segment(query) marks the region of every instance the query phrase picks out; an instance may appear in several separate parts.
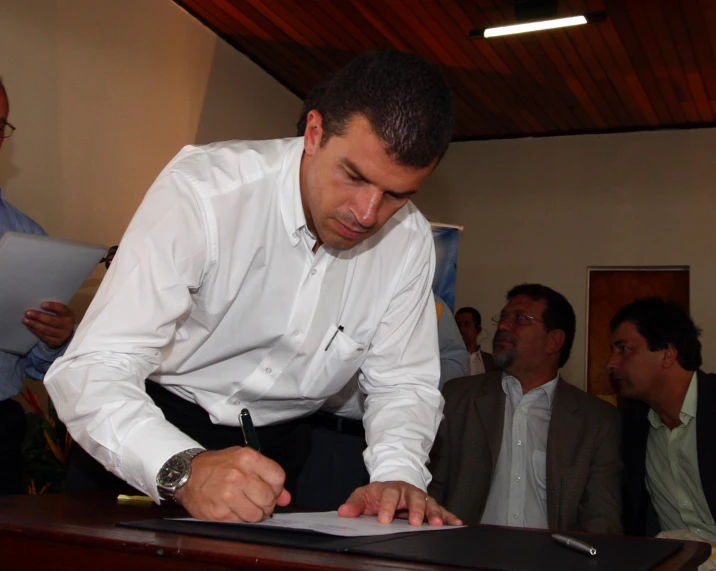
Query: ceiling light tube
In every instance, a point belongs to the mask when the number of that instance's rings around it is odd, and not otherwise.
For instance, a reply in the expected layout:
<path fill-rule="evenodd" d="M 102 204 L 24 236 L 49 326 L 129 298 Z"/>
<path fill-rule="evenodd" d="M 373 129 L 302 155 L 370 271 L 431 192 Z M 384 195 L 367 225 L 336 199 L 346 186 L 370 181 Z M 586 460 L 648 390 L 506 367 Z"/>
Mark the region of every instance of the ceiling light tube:
<path fill-rule="evenodd" d="M 583 15 L 570 17 L 529 22 L 499 27 L 485 29 L 483 35 L 487 38 L 531 32 L 536 31 L 588 24 L 588 19 Z"/>

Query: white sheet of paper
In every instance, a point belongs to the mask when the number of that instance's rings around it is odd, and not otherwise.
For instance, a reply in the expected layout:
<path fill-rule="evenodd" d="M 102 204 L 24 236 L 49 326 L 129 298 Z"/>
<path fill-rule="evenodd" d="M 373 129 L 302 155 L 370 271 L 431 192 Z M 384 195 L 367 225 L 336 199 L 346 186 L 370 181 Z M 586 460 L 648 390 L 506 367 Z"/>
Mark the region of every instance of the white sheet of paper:
<path fill-rule="evenodd" d="M 409 532 L 437 531 L 456 528 L 458 526 L 431 526 L 424 522 L 422 526 L 411 526 L 406 519 L 394 519 L 391 524 L 380 524 L 376 517 L 362 516 L 355 518 L 341 518 L 335 510 L 331 512 L 276 514 L 260 523 L 248 523 L 224 522 L 228 525 L 239 525 L 288 529 L 317 532 L 331 535 L 348 537 L 388 535 Z M 184 521 L 202 521 L 192 518 L 169 518 Z"/>
<path fill-rule="evenodd" d="M 0 331 L 0 350 L 23 355 L 37 343 L 38 339 L 22 322 L 24 311 L 31 308 L 39 310 L 42 301 L 56 301 L 67 304 L 100 261 L 106 250 L 104 246 L 76 242 L 40 235 L 6 232 L 0 239 Z"/>

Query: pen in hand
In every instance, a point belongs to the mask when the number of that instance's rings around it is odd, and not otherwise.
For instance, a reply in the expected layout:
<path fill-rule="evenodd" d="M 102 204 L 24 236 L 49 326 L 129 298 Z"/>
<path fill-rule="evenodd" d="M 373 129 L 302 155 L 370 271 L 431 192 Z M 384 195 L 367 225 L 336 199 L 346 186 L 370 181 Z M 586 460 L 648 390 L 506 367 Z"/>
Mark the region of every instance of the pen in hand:
<path fill-rule="evenodd" d="M 554 541 L 568 548 L 586 555 L 595 556 L 597 555 L 597 549 L 580 540 L 559 534 L 552 534 L 551 536 Z"/>
<path fill-rule="evenodd" d="M 242 430 L 246 446 L 260 452 L 260 445 L 254 425 L 248 409 L 245 408 L 240 411 L 239 420 Z"/>

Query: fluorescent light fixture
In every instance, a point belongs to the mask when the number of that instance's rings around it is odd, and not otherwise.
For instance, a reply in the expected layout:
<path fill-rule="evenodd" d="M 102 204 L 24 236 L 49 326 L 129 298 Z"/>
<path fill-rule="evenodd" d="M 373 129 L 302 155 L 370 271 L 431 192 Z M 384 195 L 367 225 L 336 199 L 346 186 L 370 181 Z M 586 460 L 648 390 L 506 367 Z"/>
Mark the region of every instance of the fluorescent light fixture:
<path fill-rule="evenodd" d="M 570 17 L 529 22 L 499 27 L 485 29 L 483 34 L 485 38 L 495 37 L 551 29 L 587 24 L 589 20 L 583 15 Z"/>

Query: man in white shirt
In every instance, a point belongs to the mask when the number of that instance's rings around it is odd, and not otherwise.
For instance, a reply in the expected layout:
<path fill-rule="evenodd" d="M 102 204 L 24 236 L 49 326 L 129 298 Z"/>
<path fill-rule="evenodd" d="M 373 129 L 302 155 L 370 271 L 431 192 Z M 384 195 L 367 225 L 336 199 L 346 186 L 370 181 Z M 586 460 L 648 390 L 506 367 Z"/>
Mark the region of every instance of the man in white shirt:
<path fill-rule="evenodd" d="M 557 372 L 568 360 L 575 332 L 575 314 L 569 302 L 558 292 L 539 284 L 523 284 L 508 291 L 506 306 L 495 320 L 497 329 L 493 342 L 494 363 L 503 370 L 451 381 L 445 388 L 445 417 L 431 454 L 432 481 L 429 490 L 433 496 L 467 523 L 608 533 L 621 533 L 621 476 L 619 415 L 616 408 L 566 383 Z"/>
<path fill-rule="evenodd" d="M 467 349 L 469 356 L 469 366 L 471 375 L 476 375 L 491 371 L 496 369 L 492 355 L 487 352 L 482 350 L 479 341 L 479 337 L 482 331 L 482 321 L 480 312 L 476 309 L 472 307 L 462 307 L 455 314 L 455 320 Z"/>
<path fill-rule="evenodd" d="M 267 456 L 271 449 L 290 454 L 296 441 L 289 423 L 315 411 L 361 368 L 362 390 L 367 394 L 365 422 L 368 446 L 364 457 L 372 483 L 355 491 L 340 509 L 341 516 L 375 515 L 389 523 L 397 510 L 408 510 L 411 524 L 459 522 L 424 493 L 430 478 L 425 463 L 442 411 L 435 315 L 431 287 L 435 256 L 429 225 L 409 200 L 445 152 L 453 131 L 453 99 L 442 73 L 419 57 L 391 50 L 362 54 L 332 78 L 318 107 L 309 113 L 303 139 L 220 143 L 183 149 L 158 177 L 128 228 L 112 266 L 66 354 L 52 369 L 45 383 L 59 413 L 78 442 L 106 468 L 155 499 L 176 498 L 194 517 L 216 520 L 260 521 L 291 500 L 282 466 L 250 448 L 231 445 L 239 431 L 238 415 L 249 408 Z"/>
<path fill-rule="evenodd" d="M 366 445 L 366 435 L 363 425 L 365 395 L 359 390 L 360 376 L 359 371 L 340 392 L 326 400 L 322 408 L 309 418 L 312 428 L 310 453 L 300 473 L 297 485 L 296 503 L 301 507 L 323 510 L 336 510 L 352 490 L 369 482 L 370 478 L 362 458 Z M 450 309 L 436 293 L 434 297 L 438 322 L 438 336 L 440 360 L 440 389 L 451 379 L 467 375 L 467 354 Z"/>

